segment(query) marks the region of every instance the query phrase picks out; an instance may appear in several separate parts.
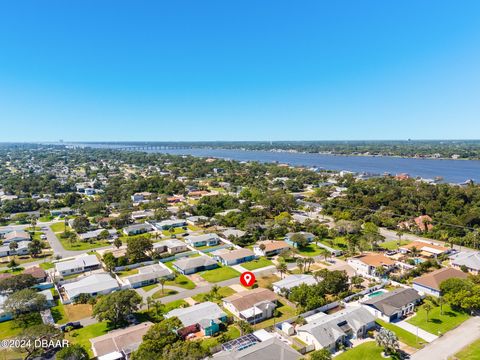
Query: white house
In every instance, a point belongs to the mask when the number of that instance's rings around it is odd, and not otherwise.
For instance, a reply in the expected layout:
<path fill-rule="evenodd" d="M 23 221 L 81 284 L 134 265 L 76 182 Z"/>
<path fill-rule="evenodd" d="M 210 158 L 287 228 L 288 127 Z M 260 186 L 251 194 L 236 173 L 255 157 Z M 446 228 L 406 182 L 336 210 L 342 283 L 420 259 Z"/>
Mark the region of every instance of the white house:
<path fill-rule="evenodd" d="M 380 295 L 372 297 L 362 302 L 362 306 L 366 308 L 370 313 L 376 317 L 388 322 L 399 320 L 414 312 L 415 305 L 419 303 L 422 298 L 416 290 L 409 288 L 399 288 L 392 291 L 384 293 Z"/>
<path fill-rule="evenodd" d="M 132 288 L 137 288 L 148 285 L 156 283 L 160 278 L 170 279 L 174 277 L 173 271 L 168 268 L 167 266 L 161 263 L 159 263 L 138 268 L 138 273 L 121 278 L 122 281 L 128 286 Z"/>
<path fill-rule="evenodd" d="M 230 296 L 223 299 L 223 304 L 225 308 L 231 312 L 237 317 L 250 323 L 256 323 L 272 317 L 278 299 L 276 294 L 270 290 L 263 288 L 257 288 L 251 290 L 243 291 Z"/>
<path fill-rule="evenodd" d="M 283 241 L 266 240 L 264 241 L 260 241 L 255 244 L 253 250 L 256 255 L 261 256 L 266 256 L 268 257 L 277 255 L 284 251 L 290 249 L 290 245 Z"/>
<path fill-rule="evenodd" d="M 278 294 L 282 293 L 284 291 L 289 291 L 293 288 L 302 284 L 311 285 L 317 284 L 317 282 L 312 275 L 304 274 L 293 274 L 288 276 L 283 279 L 272 284 L 274 292 Z"/>
<path fill-rule="evenodd" d="M 72 301 L 81 294 L 87 294 L 92 296 L 103 295 L 108 294 L 116 290 L 120 289 L 118 282 L 107 273 L 96 273 L 91 275 L 84 277 L 77 281 L 70 283 L 65 284 L 62 286 L 60 291 L 63 292 L 67 300 Z"/>
<path fill-rule="evenodd" d="M 13 250 L 10 249 L 10 243 L 8 243 L 4 245 L 0 245 L 0 257 L 4 257 L 14 255 L 25 255 L 29 254 L 29 247 L 28 247 L 31 242 L 32 241 L 21 241 L 17 242 L 17 246 L 18 245 L 17 249 Z"/>
<path fill-rule="evenodd" d="M 25 231 L 19 230 L 15 230 L 5 234 L 4 239 L 2 239 L 3 244 L 7 244 L 11 242 L 16 242 L 27 241 L 31 240 L 31 237 L 29 233 Z"/>
<path fill-rule="evenodd" d="M 167 252 L 172 255 L 175 254 L 187 251 L 188 249 L 187 245 L 182 241 L 175 239 L 170 239 L 166 240 L 153 243 L 153 250 L 158 252 L 159 253 Z"/>
<path fill-rule="evenodd" d="M 100 262 L 96 256 L 92 255 L 83 254 L 71 260 L 62 261 L 55 263 L 55 267 L 56 271 L 59 275 L 64 276 L 80 273 L 93 270 L 100 268 Z"/>
<path fill-rule="evenodd" d="M 221 239 L 217 234 L 213 233 L 207 233 L 209 234 L 205 234 L 193 236 L 189 236 L 186 238 L 186 242 L 190 245 L 195 247 L 208 246 L 214 246 L 219 244 L 221 240 Z"/>
<path fill-rule="evenodd" d="M 396 263 L 391 259 L 381 254 L 371 253 L 360 255 L 348 259 L 347 262 L 356 272 L 362 275 L 368 275 L 375 276 L 376 270 L 379 267 L 383 267 L 387 272 L 391 270 L 395 267 Z"/>

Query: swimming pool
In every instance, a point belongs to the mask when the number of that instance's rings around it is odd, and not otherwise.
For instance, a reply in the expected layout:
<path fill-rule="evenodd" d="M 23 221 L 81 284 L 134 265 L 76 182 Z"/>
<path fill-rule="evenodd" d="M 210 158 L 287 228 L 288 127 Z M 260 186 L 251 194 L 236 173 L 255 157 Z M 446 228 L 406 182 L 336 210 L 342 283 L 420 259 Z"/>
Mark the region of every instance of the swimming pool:
<path fill-rule="evenodd" d="M 369 296 L 367 297 L 371 298 L 379 296 L 383 294 L 385 292 L 381 290 L 378 290 L 376 291 L 367 295 Z"/>

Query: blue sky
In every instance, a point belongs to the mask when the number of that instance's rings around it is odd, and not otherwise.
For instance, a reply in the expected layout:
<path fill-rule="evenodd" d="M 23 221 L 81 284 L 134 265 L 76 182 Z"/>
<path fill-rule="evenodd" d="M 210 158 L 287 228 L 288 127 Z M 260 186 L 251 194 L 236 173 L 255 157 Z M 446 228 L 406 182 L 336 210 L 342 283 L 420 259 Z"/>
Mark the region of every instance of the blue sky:
<path fill-rule="evenodd" d="M 287 140 L 480 138 L 480 1 L 409 0 L 401 1 L 308 1 L 227 1 L 223 0 L 135 1 L 111 0 L 33 1 L 2 1 L 0 7 L 0 141 L 147 140 L 163 141 L 192 140 Z"/>

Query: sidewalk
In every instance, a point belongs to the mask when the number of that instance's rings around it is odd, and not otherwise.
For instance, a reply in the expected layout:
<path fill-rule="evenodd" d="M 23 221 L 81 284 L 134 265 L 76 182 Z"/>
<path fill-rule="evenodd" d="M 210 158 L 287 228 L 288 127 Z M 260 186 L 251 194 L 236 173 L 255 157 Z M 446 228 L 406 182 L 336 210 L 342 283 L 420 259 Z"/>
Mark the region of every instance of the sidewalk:
<path fill-rule="evenodd" d="M 404 320 L 399 322 L 396 322 L 393 324 L 413 334 L 414 335 L 418 335 L 418 337 L 430 343 L 437 339 L 439 337 L 426 331 L 411 324 Z"/>

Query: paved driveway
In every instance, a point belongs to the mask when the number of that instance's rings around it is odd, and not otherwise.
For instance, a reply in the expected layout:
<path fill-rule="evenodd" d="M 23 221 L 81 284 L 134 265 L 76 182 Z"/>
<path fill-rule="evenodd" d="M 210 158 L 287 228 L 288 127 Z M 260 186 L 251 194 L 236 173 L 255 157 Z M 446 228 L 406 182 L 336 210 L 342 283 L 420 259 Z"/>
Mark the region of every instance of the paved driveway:
<path fill-rule="evenodd" d="M 480 317 L 473 317 L 466 321 L 458 327 L 442 336 L 411 356 L 411 360 L 446 360 L 466 346 L 480 338 Z"/>

